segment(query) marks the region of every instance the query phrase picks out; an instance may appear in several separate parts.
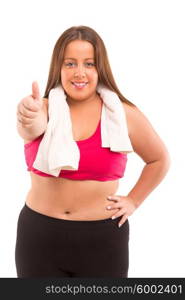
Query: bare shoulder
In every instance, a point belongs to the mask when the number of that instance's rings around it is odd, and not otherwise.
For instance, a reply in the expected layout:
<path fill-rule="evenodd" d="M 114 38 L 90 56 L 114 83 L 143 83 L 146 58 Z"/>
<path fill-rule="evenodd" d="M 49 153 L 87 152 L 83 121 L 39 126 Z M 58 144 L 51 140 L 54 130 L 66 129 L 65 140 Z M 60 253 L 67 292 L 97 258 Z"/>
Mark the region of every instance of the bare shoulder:
<path fill-rule="evenodd" d="M 131 135 L 131 131 L 132 129 L 131 127 L 133 123 L 132 120 L 133 122 L 133 117 L 135 113 L 135 112 L 137 109 L 137 107 L 134 107 L 124 102 L 122 102 L 123 107 L 125 112 L 127 124 L 129 136 Z"/>
<path fill-rule="evenodd" d="M 146 115 L 136 106 L 136 108 L 126 103 L 122 102 L 123 104 L 127 122 L 128 132 L 134 151 L 147 163 L 164 158 L 169 158 L 169 154 L 167 149 L 164 143 L 156 131 Z"/>
<path fill-rule="evenodd" d="M 46 98 L 42 98 L 43 102 L 44 102 L 43 109 L 46 114 L 47 114 L 47 118 L 49 119 L 48 114 L 48 99 Z M 24 138 L 24 144 L 26 144 L 32 142 L 31 140 L 25 140 Z"/>

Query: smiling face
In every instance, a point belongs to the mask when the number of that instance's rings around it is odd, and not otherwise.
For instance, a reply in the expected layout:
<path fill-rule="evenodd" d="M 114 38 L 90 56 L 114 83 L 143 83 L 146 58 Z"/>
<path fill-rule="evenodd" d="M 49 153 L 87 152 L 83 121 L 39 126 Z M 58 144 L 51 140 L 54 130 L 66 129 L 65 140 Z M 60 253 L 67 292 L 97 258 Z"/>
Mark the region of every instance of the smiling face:
<path fill-rule="evenodd" d="M 95 64 L 94 49 L 92 44 L 86 41 L 78 40 L 74 40 L 67 45 L 65 49 L 64 55 L 64 59 L 62 64 L 61 73 L 61 80 L 62 86 L 68 97 L 72 102 L 76 101 L 92 99 L 96 96 L 96 89 L 98 82 L 98 75 Z"/>

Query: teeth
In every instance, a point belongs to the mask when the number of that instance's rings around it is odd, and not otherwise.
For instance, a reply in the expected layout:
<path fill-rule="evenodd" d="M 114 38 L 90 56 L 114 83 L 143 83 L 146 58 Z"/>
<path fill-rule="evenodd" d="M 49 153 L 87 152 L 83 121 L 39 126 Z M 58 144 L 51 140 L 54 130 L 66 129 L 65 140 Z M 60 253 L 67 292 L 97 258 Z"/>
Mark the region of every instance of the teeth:
<path fill-rule="evenodd" d="M 87 84 L 85 83 L 74 83 L 74 85 L 79 86 L 85 86 Z"/>

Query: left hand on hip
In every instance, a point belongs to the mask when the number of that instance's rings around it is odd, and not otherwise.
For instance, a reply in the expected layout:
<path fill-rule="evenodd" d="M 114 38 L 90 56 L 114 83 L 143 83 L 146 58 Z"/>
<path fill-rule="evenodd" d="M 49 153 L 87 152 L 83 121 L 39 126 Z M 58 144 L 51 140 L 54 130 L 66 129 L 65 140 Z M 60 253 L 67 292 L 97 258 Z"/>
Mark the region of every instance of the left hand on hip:
<path fill-rule="evenodd" d="M 106 208 L 110 210 L 110 209 L 114 209 L 119 208 L 119 210 L 116 214 L 112 216 L 112 219 L 116 218 L 122 215 L 123 215 L 119 223 L 119 227 L 127 220 L 128 216 L 129 216 L 134 212 L 136 208 L 135 204 L 134 204 L 132 199 L 128 196 L 124 196 L 112 195 L 113 196 L 108 196 L 107 199 L 116 202 L 112 204 L 106 207 Z"/>

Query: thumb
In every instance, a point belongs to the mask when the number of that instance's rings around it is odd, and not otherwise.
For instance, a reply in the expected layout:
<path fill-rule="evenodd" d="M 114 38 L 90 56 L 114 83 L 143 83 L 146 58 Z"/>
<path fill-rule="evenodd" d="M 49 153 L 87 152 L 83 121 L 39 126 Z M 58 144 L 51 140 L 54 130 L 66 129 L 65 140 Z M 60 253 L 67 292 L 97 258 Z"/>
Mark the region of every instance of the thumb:
<path fill-rule="evenodd" d="M 40 94 L 39 87 L 37 81 L 34 81 L 32 84 L 32 97 L 36 100 L 40 100 L 41 96 L 40 98 Z"/>

